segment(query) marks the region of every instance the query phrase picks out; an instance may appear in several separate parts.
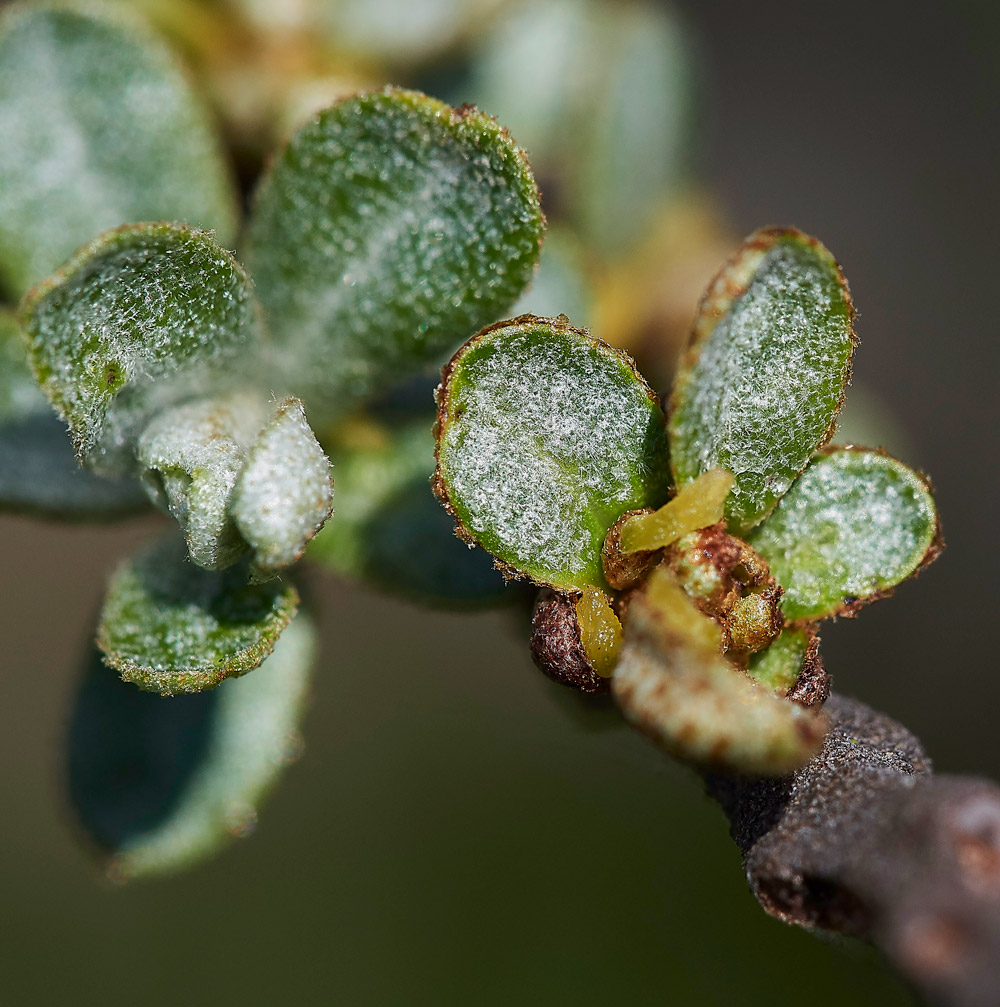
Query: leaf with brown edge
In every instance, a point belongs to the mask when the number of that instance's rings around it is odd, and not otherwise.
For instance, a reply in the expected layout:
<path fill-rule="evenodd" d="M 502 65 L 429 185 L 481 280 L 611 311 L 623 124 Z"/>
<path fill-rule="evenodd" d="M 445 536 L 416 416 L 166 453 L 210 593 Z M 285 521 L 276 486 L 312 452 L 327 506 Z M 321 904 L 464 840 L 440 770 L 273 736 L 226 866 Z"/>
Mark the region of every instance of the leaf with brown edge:
<path fill-rule="evenodd" d="M 524 316 L 490 327 L 468 341 L 444 369 L 438 399 L 436 493 L 456 520 L 460 536 L 489 550 L 507 572 L 565 592 L 578 592 L 589 586 L 606 588 L 600 551 L 609 530 L 624 512 L 663 503 L 669 484 L 664 418 L 657 398 L 626 354 L 569 325 L 567 320 Z"/>
<path fill-rule="evenodd" d="M 815 239 L 789 227 L 756 231 L 712 282 L 701 304 L 688 350 L 682 358 L 671 399 L 669 426 L 672 468 L 677 485 L 685 484 L 711 468 L 722 467 L 734 474 L 737 480 L 726 507 L 731 531 L 741 535 L 761 521 L 804 469 L 815 450 L 831 437 L 850 375 L 856 339 L 853 330 L 853 307 L 845 278 L 831 254 Z"/>
<path fill-rule="evenodd" d="M 97 641 L 107 664 L 140 688 L 167 696 L 209 690 L 227 678 L 240 676 L 261 665 L 298 609 L 298 594 L 293 586 L 273 580 L 263 584 L 247 584 L 248 572 L 244 563 L 223 571 L 205 571 L 189 562 L 183 541 L 171 534 L 121 564 L 111 579 L 100 618 Z"/>
<path fill-rule="evenodd" d="M 767 519 L 747 537 L 749 542 L 767 561 L 784 590 L 783 609 L 787 621 L 807 621 L 854 613 L 861 607 L 890 593 L 894 587 L 934 560 L 943 547 L 938 515 L 928 479 L 881 451 L 858 448 L 832 448 L 816 457 Z"/>

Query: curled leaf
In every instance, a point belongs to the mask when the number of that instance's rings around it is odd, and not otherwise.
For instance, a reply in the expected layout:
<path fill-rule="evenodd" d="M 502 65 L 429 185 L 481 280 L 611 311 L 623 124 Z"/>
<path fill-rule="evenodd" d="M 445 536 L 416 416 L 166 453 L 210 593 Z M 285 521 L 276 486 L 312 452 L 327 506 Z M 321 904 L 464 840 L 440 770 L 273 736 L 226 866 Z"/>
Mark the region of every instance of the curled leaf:
<path fill-rule="evenodd" d="M 742 535 L 765 516 L 803 470 L 816 449 L 831 437 L 849 378 L 854 345 L 853 308 L 846 282 L 833 256 L 817 241 L 793 229 L 770 229 L 754 233 L 711 284 L 701 304 L 690 345 L 680 365 L 670 403 L 671 465 L 679 486 L 716 466 L 734 473 L 736 481 L 726 510 L 731 530 Z"/>
<path fill-rule="evenodd" d="M 140 688 L 167 696 L 211 689 L 228 677 L 237 677 L 261 665 L 298 608 L 298 595 L 294 588 L 276 581 L 255 585 L 247 584 L 247 570 L 241 565 L 219 572 L 204 571 L 187 561 L 184 545 L 171 536 L 162 540 L 121 564 L 111 580 L 100 618 L 97 641 L 107 664 Z"/>
<path fill-rule="evenodd" d="M 258 191 L 250 228 L 250 267 L 286 364 L 309 379 L 309 387 L 295 386 L 308 403 L 337 408 L 397 378 L 435 363 L 462 339 L 500 315 L 519 296 L 537 263 L 543 224 L 537 191 L 525 155 L 494 120 L 467 106 L 457 110 L 414 92 L 388 89 L 384 92 L 357 96 L 328 109 L 298 133 L 276 159 Z"/>
<path fill-rule="evenodd" d="M 107 228 L 145 220 L 175 220 L 218 230 L 222 243 L 231 243 L 235 229 L 236 195 L 207 114 L 170 51 L 130 16 L 110 6 L 56 4 L 15 5 L 0 20 L 0 223 L 0 285 L 17 297 L 60 265 L 76 248 Z"/>
<path fill-rule="evenodd" d="M 668 470 L 663 415 L 657 399 L 626 354 L 559 320 L 523 317 L 485 329 L 466 344 L 445 368 L 438 396 L 438 462 L 434 489 L 457 523 L 460 535 L 488 550 L 508 572 L 563 591 L 579 591 L 588 586 L 605 587 L 600 551 L 609 529 L 625 511 L 659 505 L 667 494 Z"/>
<path fill-rule="evenodd" d="M 784 591 L 783 606 L 786 620 L 798 621 L 853 614 L 860 607 L 883 596 L 935 558 L 943 547 L 937 513 L 928 481 L 902 463 L 881 452 L 859 449 L 837 448 L 815 458 L 763 524 L 747 540 L 766 559 Z"/>
<path fill-rule="evenodd" d="M 172 402 L 223 381 L 245 364 L 246 352 L 258 339 L 256 307 L 249 281 L 231 254 L 218 247 L 211 234 L 172 224 L 141 224 L 110 231 L 79 252 L 60 271 L 31 292 L 20 307 L 32 367 L 41 387 L 69 427 L 78 459 L 95 469 L 109 474 L 128 467 L 132 443 L 152 414 Z"/>
<path fill-rule="evenodd" d="M 301 618 L 285 632 L 259 673 L 204 694 L 166 699 L 139 691 L 110 672 L 95 652 L 76 699 L 70 728 L 68 757 L 70 799 L 83 826 L 107 857 L 108 875 L 123 881 L 179 871 L 210 857 L 232 840 L 249 835 L 255 827 L 259 805 L 301 748 L 299 732 L 315 657 L 315 633 L 307 619 Z"/>
<path fill-rule="evenodd" d="M 289 397 L 276 405 L 273 415 L 248 450 L 245 464 L 239 474 L 232 502 L 232 517 L 242 536 L 253 551 L 252 572 L 255 579 L 265 580 L 298 560 L 308 544 L 332 513 L 334 491 L 329 462 L 307 421 L 302 401 Z"/>
<path fill-rule="evenodd" d="M 436 502 L 429 482 L 435 466 L 432 420 L 424 418 L 393 427 L 369 421 L 351 422 L 328 447 L 336 460 L 336 513 L 311 543 L 308 555 L 343 575 L 359 578 L 422 603 L 442 606 L 497 604 L 517 596 L 496 570 L 487 554 L 469 547 L 454 536 L 454 521 Z"/>
<path fill-rule="evenodd" d="M 623 650 L 612 681 L 612 693 L 626 717 L 670 752 L 680 757 L 744 773 L 774 776 L 784 775 L 806 762 L 819 748 L 827 728 L 826 719 L 759 686 L 720 655 L 721 631 L 709 618 L 700 613 L 666 570 L 657 570 L 650 578 L 645 589 L 630 602 Z"/>
<path fill-rule="evenodd" d="M 231 510 L 233 491 L 247 458 L 246 448 L 264 424 L 264 405 L 252 395 L 239 394 L 220 399 L 198 400 L 165 410 L 156 416 L 138 440 L 136 456 L 142 470 L 142 479 L 153 501 L 177 520 L 184 534 L 192 562 L 205 569 L 225 569 L 244 555 L 248 547 L 236 525 Z"/>

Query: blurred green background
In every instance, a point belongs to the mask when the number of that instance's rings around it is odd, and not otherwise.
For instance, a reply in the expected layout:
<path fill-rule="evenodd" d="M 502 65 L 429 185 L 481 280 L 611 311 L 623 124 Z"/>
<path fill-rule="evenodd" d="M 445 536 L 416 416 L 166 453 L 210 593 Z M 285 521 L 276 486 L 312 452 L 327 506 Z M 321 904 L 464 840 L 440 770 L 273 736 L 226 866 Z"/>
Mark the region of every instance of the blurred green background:
<path fill-rule="evenodd" d="M 79 529 L 0 519 L 0 628 L 6 644 L 0 677 L 0 798 L 5 824 L 0 833 L 0 990 L 7 1004 L 171 1003 L 517 1004 L 907 1004 L 911 997 L 866 948 L 789 929 L 765 917 L 748 893 L 724 820 L 692 774 L 660 756 L 607 712 L 541 679 L 526 654 L 524 617 L 517 609 L 476 615 L 430 613 L 313 571 L 308 579 L 323 626 L 323 657 L 306 726 L 306 750 L 264 809 L 253 839 L 179 878 L 116 888 L 103 879 L 77 832 L 65 800 L 65 730 L 88 636 L 109 569 L 150 533 L 150 519 L 114 529 Z M 907 435 L 906 460 L 929 471 L 937 486 L 949 548 L 937 564 L 893 600 L 825 629 L 824 654 L 839 688 L 891 713 L 920 735 L 942 771 L 1000 776 L 993 712 L 1000 698 L 990 612 L 997 559 L 997 342 L 992 300 L 999 207 L 997 20 L 986 4 L 956 3 L 918 16 L 904 4 L 687 3 L 681 5 L 700 39 L 707 86 L 702 167 L 737 235 L 764 224 L 792 223 L 820 237 L 843 264 L 860 311 L 856 377 L 889 407 Z"/>

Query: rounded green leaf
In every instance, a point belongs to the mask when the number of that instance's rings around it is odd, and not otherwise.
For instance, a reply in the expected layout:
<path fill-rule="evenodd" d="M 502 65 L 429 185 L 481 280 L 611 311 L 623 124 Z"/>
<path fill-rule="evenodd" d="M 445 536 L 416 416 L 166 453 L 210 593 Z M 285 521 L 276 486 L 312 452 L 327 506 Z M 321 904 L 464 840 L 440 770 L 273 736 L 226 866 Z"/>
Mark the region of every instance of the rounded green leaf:
<path fill-rule="evenodd" d="M 784 588 L 783 609 L 786 620 L 799 621 L 852 613 L 862 606 L 891 592 L 892 588 L 935 558 L 942 546 L 936 508 L 927 480 L 900 462 L 878 451 L 833 448 L 813 461 L 766 520 L 747 540 L 768 561 L 773 575 Z"/>
<path fill-rule="evenodd" d="M 183 870 L 215 854 L 222 847 L 253 832 L 260 804 L 301 748 L 300 729 L 315 657 L 315 633 L 307 619 L 300 618 L 290 626 L 258 673 L 204 694 L 166 699 L 139 691 L 110 673 L 95 652 L 74 704 L 69 734 L 68 769 L 70 798 L 82 825 L 107 858 L 108 874 L 117 881 L 141 878 Z"/>
<path fill-rule="evenodd" d="M 559 320 L 526 316 L 485 329 L 462 348 L 445 369 L 439 395 L 437 493 L 456 520 L 460 535 L 490 551 L 509 572 L 561 590 L 579 590 L 588 585 L 605 586 L 600 552 L 608 530 L 625 511 L 664 503 L 669 481 L 664 419 L 658 400 L 626 354 Z"/>
<path fill-rule="evenodd" d="M 230 379 L 247 363 L 247 352 L 258 340 L 257 313 L 250 282 L 232 255 L 219 247 L 210 233 L 170 224 L 141 224 L 119 228 L 104 235 L 82 250 L 49 280 L 35 288 L 22 303 L 21 319 L 29 340 L 29 355 L 35 375 L 59 414 L 67 421 L 78 459 L 99 471 L 113 472 L 128 467 L 132 443 L 152 413 L 177 400 Z"/>
<path fill-rule="evenodd" d="M 298 606 L 298 594 L 292 586 L 275 581 L 253 586 L 247 583 L 247 569 L 242 565 L 220 572 L 205 571 L 188 562 L 183 542 L 171 537 L 162 540 L 122 564 L 112 578 L 100 618 L 97 641 L 108 665 L 119 671 L 124 680 L 161 695 L 198 692 L 215 687 L 226 678 L 240 676 L 260 665 L 272 650 L 279 635 L 291 620 Z"/>
<path fill-rule="evenodd" d="M 484 551 L 470 548 L 454 535 L 454 522 L 435 500 L 430 483 L 435 464 L 432 419 L 427 417 L 393 428 L 372 424 L 345 434 L 342 446 L 330 448 L 336 459 L 336 514 L 315 538 L 308 555 L 339 573 L 359 578 L 427 604 L 488 604 L 516 597 Z"/>
<path fill-rule="evenodd" d="M 713 281 L 702 302 L 689 349 L 681 361 L 670 403 L 669 429 L 673 474 L 679 486 L 713 467 L 723 467 L 737 477 L 726 511 L 731 530 L 740 535 L 759 522 L 791 485 L 813 454 L 832 434 L 850 374 L 854 345 L 853 308 L 845 279 L 832 255 L 817 241 L 793 229 L 767 229 L 753 235 Z"/>
<path fill-rule="evenodd" d="M 276 158 L 257 195 L 250 232 L 250 268 L 286 366 L 306 379 L 289 386 L 309 403 L 341 406 L 393 379 L 435 363 L 457 343 L 501 314 L 519 296 L 537 262 L 543 224 L 538 195 L 526 158 L 496 121 L 469 107 L 456 110 L 420 94 L 392 89 L 351 98 L 318 115 Z"/>
<path fill-rule="evenodd" d="M 175 220 L 218 230 L 222 243 L 232 242 L 236 216 L 235 193 L 208 116 L 170 52 L 133 19 L 108 6 L 44 5 L 14 6 L 0 20 L 0 232 L 0 285 L 16 297 L 57 268 L 77 247 L 108 228 L 145 220 Z"/>

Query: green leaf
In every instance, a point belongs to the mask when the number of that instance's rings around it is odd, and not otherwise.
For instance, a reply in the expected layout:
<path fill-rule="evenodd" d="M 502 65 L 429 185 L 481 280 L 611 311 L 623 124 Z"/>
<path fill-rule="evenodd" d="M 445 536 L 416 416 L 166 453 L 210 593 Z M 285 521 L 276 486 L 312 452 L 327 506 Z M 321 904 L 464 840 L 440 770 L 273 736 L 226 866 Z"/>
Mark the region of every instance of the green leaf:
<path fill-rule="evenodd" d="M 97 641 L 109 666 L 119 671 L 124 680 L 161 695 L 196 692 L 215 687 L 226 678 L 240 676 L 260 665 L 272 650 L 279 635 L 291 620 L 298 606 L 298 594 L 292 586 L 273 581 L 262 585 L 247 585 L 247 569 L 242 564 L 222 572 L 204 571 L 187 562 L 183 544 L 172 536 L 162 540 L 122 564 L 112 578 L 101 615 Z"/>
<path fill-rule="evenodd" d="M 326 111 L 298 133 L 275 160 L 258 193 L 251 228 L 250 267 L 285 363 L 311 384 L 292 386 L 307 402 L 339 407 L 391 380 L 439 361 L 454 345 L 501 314 L 519 296 L 537 262 L 543 224 L 537 193 L 525 156 L 495 121 L 473 109 L 456 110 L 419 94 L 391 89 L 350 99 Z"/>
<path fill-rule="evenodd" d="M 21 330 L 13 313 L 0 306 L 0 422 L 19 419 L 25 416 L 40 413 L 49 414 L 49 407 L 44 395 L 39 388 L 28 365 L 25 342 Z"/>
<path fill-rule="evenodd" d="M 240 472 L 233 495 L 231 513 L 240 533 L 253 551 L 251 574 L 255 580 L 266 580 L 298 560 L 308 544 L 332 513 L 334 492 L 330 463 L 308 423 L 302 401 L 289 397 L 277 404 L 271 417 L 248 450 L 245 464 Z"/>
<path fill-rule="evenodd" d="M 429 483 L 435 467 L 432 420 L 426 417 L 393 429 L 372 423 L 345 431 L 343 447 L 330 447 L 336 459 L 336 515 L 315 538 L 308 555 L 341 574 L 359 578 L 427 604 L 488 604 L 517 597 L 494 566 L 488 554 L 478 549 L 471 549 L 454 535 L 454 522 L 436 501 Z"/>
<path fill-rule="evenodd" d="M 182 870 L 208 858 L 236 838 L 252 833 L 259 806 L 301 748 L 299 733 L 315 657 L 315 633 L 308 620 L 301 617 L 286 631 L 259 673 L 200 695 L 167 699 L 139 691 L 110 673 L 95 652 L 75 701 L 69 735 L 68 772 L 71 801 L 84 827 L 107 857 L 108 874 L 117 881 L 141 878 Z"/>
<path fill-rule="evenodd" d="M 175 220 L 217 229 L 224 245 L 233 241 L 236 216 L 235 193 L 209 118 L 168 49 L 131 18 L 112 8 L 62 4 L 12 7 L 0 20 L 0 222 L 0 285 L 17 298 L 61 264 L 74 250 L 100 232 L 125 223 L 152 220 Z"/>
<path fill-rule="evenodd" d="M 469 77 L 456 84 L 454 93 L 497 116 L 528 151 L 545 195 L 555 192 L 555 211 L 568 216 L 598 254 L 609 255 L 631 248 L 650 226 L 652 210 L 675 196 L 688 177 L 694 137 L 694 60 L 681 20 L 664 6 L 649 4 L 611 4 L 597 0 L 537 0 L 529 4 L 515 4 L 479 39 L 472 56 Z M 567 306 L 543 313 L 563 311 L 577 320 Z"/>
<path fill-rule="evenodd" d="M 120 228 L 98 238 L 25 299 L 21 309 L 33 370 L 53 405 L 68 424 L 78 458 L 96 470 L 111 473 L 128 468 L 134 439 L 153 413 L 179 399 L 236 378 L 258 336 L 257 311 L 248 278 L 230 254 L 219 247 L 209 233 L 171 224 L 144 224 Z"/>
<path fill-rule="evenodd" d="M 669 483 L 664 418 L 657 399 L 626 354 L 559 320 L 523 317 L 484 330 L 466 344 L 445 368 L 439 396 L 437 492 L 465 538 L 486 548 L 512 573 L 564 591 L 605 585 L 600 552 L 607 532 L 624 511 L 663 504 Z"/>
<path fill-rule="evenodd" d="M 111 521 L 146 511 L 149 507 L 149 502 L 138 480 L 130 478 L 103 478 L 78 467 L 64 427 L 43 402 L 46 412 L 36 412 L 19 419 L 0 422 L 0 513 L 24 514 L 44 518 L 72 521 Z"/>
<path fill-rule="evenodd" d="M 809 634 L 802 628 L 787 628 L 766 649 L 750 656 L 748 674 L 754 681 L 783 697 L 794 685 L 802 668 L 811 642 Z"/>
<path fill-rule="evenodd" d="M 767 514 L 807 464 L 814 451 L 831 437 L 849 377 L 854 343 L 852 304 L 845 279 L 831 254 L 814 239 L 790 228 L 757 231 L 711 283 L 700 308 L 690 346 L 681 363 L 670 402 L 671 463 L 678 486 L 717 466 L 733 472 L 737 479 L 727 509 L 731 532 L 743 534 Z"/>
<path fill-rule="evenodd" d="M 251 393 L 238 394 L 189 402 L 159 412 L 137 440 L 136 454 L 143 482 L 153 502 L 176 519 L 185 537 L 191 561 L 206 570 L 225 569 L 243 556 L 248 548 L 230 512 L 236 483 L 247 457 L 247 448 L 265 423 L 265 405 Z"/>
<path fill-rule="evenodd" d="M 148 503 L 139 484 L 133 479 L 105 479 L 80 469 L 77 465 L 63 425 L 53 414 L 28 365 L 25 340 L 13 314 L 0 307 L 0 513 L 24 514 L 62 520 L 113 520 L 146 510 Z"/>
<path fill-rule="evenodd" d="M 786 620 L 799 621 L 853 613 L 861 606 L 882 597 L 937 556 L 942 546 L 936 509 L 927 479 L 883 453 L 861 449 L 833 449 L 813 461 L 764 523 L 748 537 L 748 542 L 768 561 L 773 575 L 784 588 L 783 607 Z"/>

